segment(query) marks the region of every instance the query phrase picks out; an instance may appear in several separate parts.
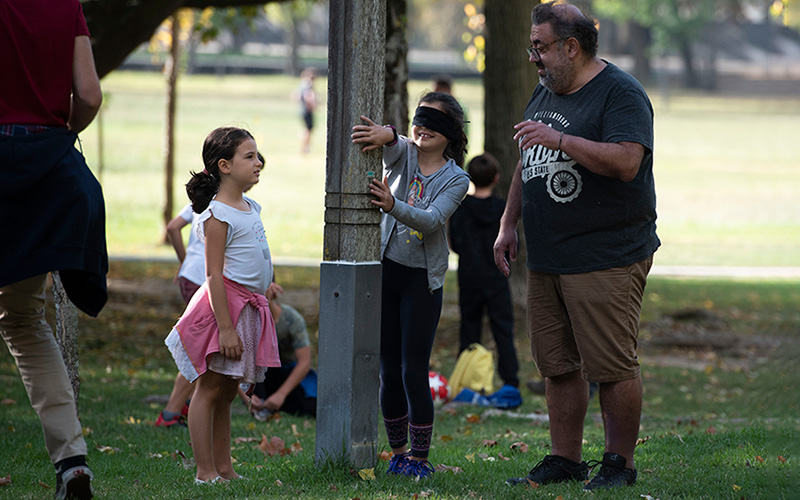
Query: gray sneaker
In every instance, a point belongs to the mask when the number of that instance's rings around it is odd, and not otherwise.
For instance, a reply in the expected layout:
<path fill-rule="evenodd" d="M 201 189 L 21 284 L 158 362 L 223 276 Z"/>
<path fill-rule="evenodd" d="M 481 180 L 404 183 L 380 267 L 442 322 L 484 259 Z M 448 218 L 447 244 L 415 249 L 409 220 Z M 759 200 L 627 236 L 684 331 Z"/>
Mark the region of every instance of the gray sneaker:
<path fill-rule="evenodd" d="M 552 455 L 547 455 L 532 469 L 526 477 L 510 478 L 506 480 L 506 484 L 513 485 L 535 483 L 540 485 L 575 480 L 584 481 L 588 479 L 588 466 L 586 462 L 577 463 L 560 456 Z"/>
<path fill-rule="evenodd" d="M 252 417 L 261 422 L 265 422 L 266 421 L 271 417 L 272 413 L 270 410 L 266 409 L 260 409 L 262 410 L 257 410 L 252 412 Z"/>

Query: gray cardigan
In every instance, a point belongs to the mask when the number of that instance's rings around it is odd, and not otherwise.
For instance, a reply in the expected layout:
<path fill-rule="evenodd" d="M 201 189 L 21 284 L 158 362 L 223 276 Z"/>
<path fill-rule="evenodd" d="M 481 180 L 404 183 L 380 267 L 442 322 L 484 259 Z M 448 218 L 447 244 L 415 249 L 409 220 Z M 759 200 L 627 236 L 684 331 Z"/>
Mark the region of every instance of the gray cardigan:
<path fill-rule="evenodd" d="M 396 201 L 391 211 L 383 215 L 381 226 L 381 254 L 382 258 L 398 221 L 423 234 L 423 246 L 427 264 L 428 285 L 430 290 L 435 290 L 443 286 L 448 264 L 449 251 L 445 228 L 445 223 L 458 207 L 469 189 L 469 178 L 466 172 L 450 158 L 425 187 L 426 193 L 432 198 L 429 205 L 425 210 L 406 204 L 405 197 L 414 174 L 418 170 L 417 147 L 408 137 L 399 136 L 397 143 L 383 147 L 384 177 L 388 177 L 389 186 Z"/>

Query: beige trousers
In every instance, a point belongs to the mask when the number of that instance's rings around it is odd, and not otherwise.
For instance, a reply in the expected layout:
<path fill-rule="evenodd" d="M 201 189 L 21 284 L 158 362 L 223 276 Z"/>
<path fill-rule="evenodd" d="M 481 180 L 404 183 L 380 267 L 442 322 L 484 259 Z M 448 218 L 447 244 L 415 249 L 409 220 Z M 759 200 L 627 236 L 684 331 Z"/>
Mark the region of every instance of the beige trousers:
<path fill-rule="evenodd" d="M 0 332 L 14 358 L 31 403 L 41 422 L 47 451 L 54 464 L 66 458 L 86 455 L 87 449 L 77 415 L 73 392 L 60 350 L 50 327 L 45 320 L 45 291 L 46 275 L 40 275 L 0 288 Z"/>

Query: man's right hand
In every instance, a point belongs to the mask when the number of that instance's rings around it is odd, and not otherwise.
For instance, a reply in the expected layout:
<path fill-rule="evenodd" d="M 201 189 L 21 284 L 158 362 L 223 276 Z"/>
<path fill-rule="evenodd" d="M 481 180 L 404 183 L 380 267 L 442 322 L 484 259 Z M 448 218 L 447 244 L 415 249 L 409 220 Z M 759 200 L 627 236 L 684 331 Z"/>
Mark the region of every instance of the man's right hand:
<path fill-rule="evenodd" d="M 495 264 L 505 277 L 510 276 L 510 264 L 509 260 L 512 262 L 516 261 L 517 255 L 518 237 L 516 229 L 505 229 L 501 227 L 493 247 Z M 508 260 L 506 257 L 508 254 Z"/>

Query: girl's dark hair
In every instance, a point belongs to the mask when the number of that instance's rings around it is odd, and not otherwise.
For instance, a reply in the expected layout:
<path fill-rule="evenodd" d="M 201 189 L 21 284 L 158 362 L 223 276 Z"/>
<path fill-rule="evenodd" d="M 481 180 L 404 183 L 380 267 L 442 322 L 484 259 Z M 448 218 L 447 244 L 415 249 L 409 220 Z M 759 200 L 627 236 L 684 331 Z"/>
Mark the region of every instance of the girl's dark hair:
<path fill-rule="evenodd" d="M 585 15 L 564 8 L 564 4 L 556 4 L 554 0 L 546 3 L 541 3 L 533 8 L 531 15 L 531 20 L 534 25 L 550 24 L 554 34 L 562 45 L 567 38 L 575 38 L 585 53 L 590 57 L 596 57 L 598 48 L 598 31 L 594 21 Z"/>
<path fill-rule="evenodd" d="M 442 106 L 442 111 L 452 118 L 458 131 L 458 136 L 454 139 L 449 141 L 444 153 L 448 157 L 453 159 L 457 165 L 463 167 L 467 148 L 468 139 L 464 131 L 464 112 L 457 100 L 452 95 L 441 92 L 428 92 L 421 97 L 418 104 L 425 103 L 438 103 Z"/>
<path fill-rule="evenodd" d="M 254 137 L 246 130 L 234 127 L 221 127 L 212 131 L 206 138 L 203 145 L 202 156 L 205 169 L 200 172 L 191 172 L 191 177 L 186 186 L 186 192 L 192 203 L 193 212 L 200 213 L 207 208 L 210 202 L 219 190 L 220 182 L 219 161 L 222 159 L 231 160 L 239 146 L 245 141 Z"/>

